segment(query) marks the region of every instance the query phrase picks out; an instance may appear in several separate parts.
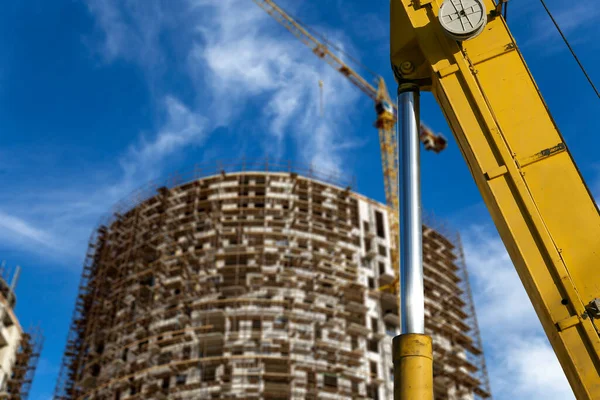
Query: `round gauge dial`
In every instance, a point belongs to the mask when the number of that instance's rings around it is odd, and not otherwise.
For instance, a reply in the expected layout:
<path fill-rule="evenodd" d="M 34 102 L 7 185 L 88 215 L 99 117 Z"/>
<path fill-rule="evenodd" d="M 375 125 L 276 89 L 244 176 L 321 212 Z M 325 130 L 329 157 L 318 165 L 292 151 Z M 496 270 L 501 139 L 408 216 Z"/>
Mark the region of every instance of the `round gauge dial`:
<path fill-rule="evenodd" d="M 485 6 L 482 0 L 445 0 L 440 8 L 439 15 L 439 20 L 442 26 L 448 35 L 459 41 L 471 39 L 475 37 L 481 33 L 485 27 L 487 18 Z"/>

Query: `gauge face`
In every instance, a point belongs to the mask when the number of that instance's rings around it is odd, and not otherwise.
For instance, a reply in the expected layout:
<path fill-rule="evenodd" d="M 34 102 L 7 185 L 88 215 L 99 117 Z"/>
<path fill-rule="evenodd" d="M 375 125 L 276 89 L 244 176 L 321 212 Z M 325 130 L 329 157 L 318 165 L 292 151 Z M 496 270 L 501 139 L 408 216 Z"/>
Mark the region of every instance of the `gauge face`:
<path fill-rule="evenodd" d="M 445 0 L 440 8 L 439 15 L 439 20 L 443 28 L 449 35 L 457 40 L 467 40 L 473 38 L 479 34 L 485 26 L 487 17 L 485 6 L 482 0 Z"/>

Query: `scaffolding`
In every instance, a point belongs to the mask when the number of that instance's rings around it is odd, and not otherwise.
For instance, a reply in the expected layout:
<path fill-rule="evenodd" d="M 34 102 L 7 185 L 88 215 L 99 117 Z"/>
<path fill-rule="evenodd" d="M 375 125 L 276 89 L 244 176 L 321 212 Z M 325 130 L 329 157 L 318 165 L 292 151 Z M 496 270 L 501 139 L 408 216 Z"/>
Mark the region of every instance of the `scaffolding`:
<path fill-rule="evenodd" d="M 0 265 L 0 379 L 0 398 L 14 400 L 27 400 L 43 344 L 43 336 L 40 327 L 32 327 L 27 332 L 23 330 L 14 312 L 16 301 L 15 291 L 20 273 L 20 267 L 7 268 L 4 261 Z"/>
<path fill-rule="evenodd" d="M 468 271 L 461 239 L 459 234 L 456 235 L 457 253 L 457 263 L 459 267 L 461 282 L 460 286 L 466 303 L 467 318 L 465 320 L 469 328 L 468 333 L 474 342 L 475 348 L 479 350 L 474 352 L 470 351 L 467 352 L 468 359 L 478 368 L 474 375 L 480 381 L 480 386 L 475 392 L 475 399 L 492 399 L 491 390 L 487 368 L 486 361 L 483 350 L 483 341 L 482 341 L 473 298 Z"/>
<path fill-rule="evenodd" d="M 54 397 L 58 399 L 276 398 L 339 399 L 392 398 L 392 367 L 391 338 L 399 333 L 399 312 L 395 296 L 376 289 L 395 278 L 390 257 L 393 246 L 387 224 L 387 207 L 351 192 L 351 187 L 333 184 L 331 176 L 315 179 L 317 174 L 309 170 L 304 177 L 292 169 L 291 164 L 245 163 L 234 172 L 223 164 L 209 170 L 196 167 L 191 176 L 175 175 L 167 184 L 148 186 L 118 206 L 102 223 L 90 243 L 68 341 Z M 455 351 L 476 346 L 466 334 L 464 303 L 457 297 L 443 304 L 435 298 L 427 306 L 431 313 L 440 312 L 445 322 L 432 328 L 440 338 L 436 352 L 444 360 L 443 375 L 455 380 L 454 386 L 472 392 L 480 382 L 473 376 L 476 367 Z M 451 244 L 430 228 L 423 237 L 431 254 L 426 262 L 436 290 L 459 291 Z M 454 348 L 448 350 L 444 339 L 454 340 Z"/>
<path fill-rule="evenodd" d="M 7 387 L 8 399 L 13 400 L 25 400 L 29 398 L 29 393 L 43 345 L 43 336 L 40 327 L 34 327 L 23 333 L 17 353 L 11 376 L 7 382 Z"/>
<path fill-rule="evenodd" d="M 427 241 L 424 241 L 424 255 L 431 254 L 432 250 L 442 254 L 442 259 L 451 263 L 454 277 L 455 284 L 450 286 L 452 295 L 445 300 L 446 304 L 456 302 L 462 304 L 462 326 L 463 334 L 469 340 L 464 345 L 463 351 L 459 353 L 461 358 L 466 359 L 470 373 L 468 380 L 472 383 L 472 390 L 473 398 L 480 400 L 486 399 L 491 400 L 492 395 L 487 368 L 475 305 L 473 298 L 465 255 L 460 234 L 438 218 L 431 211 L 425 215 L 424 221 L 425 231 L 434 232 L 442 247 L 436 245 L 437 249 L 431 249 L 427 247 Z M 437 313 L 438 318 L 434 324 L 434 332 L 444 328 L 444 323 Z M 426 277 L 426 292 L 431 299 L 432 290 L 431 279 Z M 440 375 L 442 381 L 447 378 L 447 373 L 438 368 L 433 371 Z M 432 272 L 425 269 L 425 276 Z M 431 282 L 428 289 L 427 281 Z M 450 337 L 456 337 L 452 333 Z M 445 353 L 442 358 L 446 359 Z"/>

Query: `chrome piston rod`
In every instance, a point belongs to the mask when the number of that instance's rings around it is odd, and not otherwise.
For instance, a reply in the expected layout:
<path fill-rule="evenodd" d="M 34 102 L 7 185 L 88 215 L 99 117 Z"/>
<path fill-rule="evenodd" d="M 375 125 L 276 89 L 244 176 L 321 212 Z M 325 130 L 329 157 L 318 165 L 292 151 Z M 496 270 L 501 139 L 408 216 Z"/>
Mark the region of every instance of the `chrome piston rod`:
<path fill-rule="evenodd" d="M 399 167 L 401 171 L 399 175 L 400 225 L 400 268 L 401 272 L 400 283 L 400 297 L 402 324 L 401 329 L 402 334 L 424 334 L 424 297 L 422 251 L 422 217 L 420 177 L 419 105 L 419 92 L 417 87 L 401 87 L 398 92 L 397 107 L 399 114 L 397 129 L 399 149 Z"/>

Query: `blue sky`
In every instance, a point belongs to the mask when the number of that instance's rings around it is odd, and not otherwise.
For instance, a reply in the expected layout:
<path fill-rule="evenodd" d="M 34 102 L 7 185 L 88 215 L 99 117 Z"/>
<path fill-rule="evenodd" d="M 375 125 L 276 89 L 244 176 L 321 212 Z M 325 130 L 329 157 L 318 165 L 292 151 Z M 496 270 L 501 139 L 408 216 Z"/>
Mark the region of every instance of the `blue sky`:
<path fill-rule="evenodd" d="M 377 134 L 372 125 L 374 114 L 370 100 L 326 65 L 249 0 L 55 0 L 6 3 L 0 16 L 0 123 L 0 258 L 24 267 L 18 290 L 17 311 L 25 327 L 39 322 L 45 331 L 46 343 L 32 391 L 32 400 L 50 398 L 62 355 L 88 237 L 103 214 L 120 199 L 144 183 L 197 164 L 244 158 L 289 159 L 357 178 L 357 191 L 380 200 L 384 199 Z M 423 95 L 422 117 L 430 126 L 451 139 L 447 150 L 441 154 L 422 154 L 424 207 L 463 234 L 495 399 L 569 399 L 572 395 L 495 230 L 439 109 L 430 94 Z M 511 1 L 508 22 L 584 176 L 596 196 L 600 190 L 595 128 L 600 105 L 538 2 Z M 388 59 L 388 1 L 280 0 L 280 4 L 383 76 L 393 89 Z M 600 69 L 594 59 L 599 45 L 598 9 L 553 0 L 548 3 L 595 80 L 600 80 Z M 324 115 L 319 114 L 319 79 L 324 82 Z"/>

